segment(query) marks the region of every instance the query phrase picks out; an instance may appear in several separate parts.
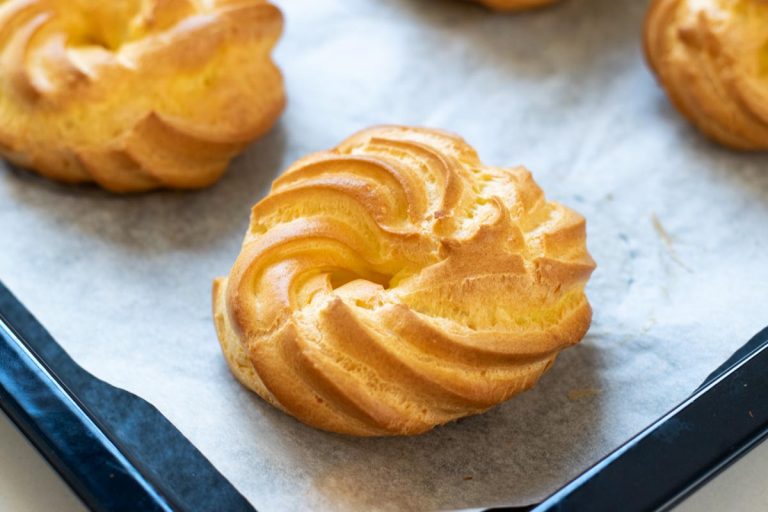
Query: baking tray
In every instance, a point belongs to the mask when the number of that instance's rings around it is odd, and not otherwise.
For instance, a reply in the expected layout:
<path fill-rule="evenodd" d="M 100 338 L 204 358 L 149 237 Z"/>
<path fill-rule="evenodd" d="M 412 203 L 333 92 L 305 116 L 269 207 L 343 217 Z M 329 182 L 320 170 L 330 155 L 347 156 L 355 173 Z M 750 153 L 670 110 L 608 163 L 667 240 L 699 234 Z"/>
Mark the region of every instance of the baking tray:
<path fill-rule="evenodd" d="M 0 287 L 0 406 L 92 511 L 134 510 L 155 511 L 251 511 L 255 509 L 159 411 L 137 396 L 98 380 L 77 365 L 1 282 Z M 764 370 L 768 365 L 768 331 L 767 327 L 707 378 L 706 382 L 687 400 L 535 508 L 537 511 L 615 510 L 620 506 L 627 512 L 661 510 L 674 505 L 763 440 L 768 433 L 768 377 Z"/>
<path fill-rule="evenodd" d="M 90 509 L 101 511 L 130 510 L 155 511 L 181 510 L 188 511 L 249 511 L 253 509 L 244 498 L 176 428 L 155 408 L 137 396 L 103 382 L 83 370 L 60 346 L 0 281 L 0 406 Z"/>

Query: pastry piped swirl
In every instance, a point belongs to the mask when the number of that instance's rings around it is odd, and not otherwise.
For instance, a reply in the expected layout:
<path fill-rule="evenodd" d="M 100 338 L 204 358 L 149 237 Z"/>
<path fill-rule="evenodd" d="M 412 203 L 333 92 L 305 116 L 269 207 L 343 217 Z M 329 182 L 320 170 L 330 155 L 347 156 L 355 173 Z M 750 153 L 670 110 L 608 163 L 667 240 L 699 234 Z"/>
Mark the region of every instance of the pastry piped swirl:
<path fill-rule="evenodd" d="M 737 149 L 756 150 L 768 150 L 768 0 L 654 0 L 648 13 L 645 28 L 645 47 L 647 58 L 674 105 L 705 134 L 723 144 Z"/>
<path fill-rule="evenodd" d="M 242 249 L 228 277 L 216 280 L 213 294 L 216 329 L 229 365 L 240 381 L 272 404 L 312 426 L 340 433 L 368 436 L 416 434 L 461 417 L 483 411 L 532 386 L 552 363 L 560 350 L 581 340 L 590 323 L 591 313 L 583 288 L 595 266 L 585 247 L 584 218 L 557 203 L 548 202 L 526 169 L 483 166 L 473 149 L 457 136 L 435 130 L 390 126 L 361 131 L 332 150 L 302 158 L 275 181 L 269 195 L 254 206 Z"/>
<path fill-rule="evenodd" d="M 281 12 L 264 0 L 0 0 L 0 155 L 53 179 L 68 182 L 94 182 L 113 191 L 137 191 L 163 187 L 182 188 L 204 187 L 218 179 L 233 156 L 270 128 L 284 107 L 282 77 L 269 55 L 282 30 Z"/>

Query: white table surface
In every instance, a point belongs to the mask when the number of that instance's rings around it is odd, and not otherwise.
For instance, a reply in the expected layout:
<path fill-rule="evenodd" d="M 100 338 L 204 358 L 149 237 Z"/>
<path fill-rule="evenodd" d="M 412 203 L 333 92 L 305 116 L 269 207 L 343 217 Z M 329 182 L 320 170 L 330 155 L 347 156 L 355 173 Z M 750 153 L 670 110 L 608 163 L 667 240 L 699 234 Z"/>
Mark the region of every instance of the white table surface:
<path fill-rule="evenodd" d="M 29 512 L 49 511 L 64 512 L 82 512 L 86 510 L 79 500 L 54 471 L 15 427 L 6 416 L 0 413 L 0 511 Z M 744 512 L 763 512 L 768 510 L 768 443 L 763 443 L 676 509 L 676 512 L 718 512 L 726 510 L 738 510 Z"/>
<path fill-rule="evenodd" d="M 0 411 L 0 511 L 27 512 L 53 511 L 60 512 L 81 512 L 86 510 L 79 500 L 53 469 L 18 430 L 15 425 Z"/>

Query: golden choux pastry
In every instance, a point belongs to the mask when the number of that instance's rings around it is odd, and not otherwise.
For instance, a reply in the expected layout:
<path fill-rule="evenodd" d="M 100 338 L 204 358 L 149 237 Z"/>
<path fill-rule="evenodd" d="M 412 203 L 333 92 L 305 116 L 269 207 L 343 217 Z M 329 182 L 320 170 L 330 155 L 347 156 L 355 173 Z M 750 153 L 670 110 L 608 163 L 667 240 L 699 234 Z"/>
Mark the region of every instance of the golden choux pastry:
<path fill-rule="evenodd" d="M 118 193 L 159 188 L 200 188 L 217 181 L 231 158 L 255 138 L 269 130 L 285 106 L 282 76 L 269 55 L 282 30 L 282 16 L 277 8 L 261 0 L 0 0 L 0 153 L 10 161 L 56 180 L 67 182 L 94 182 Z"/>
<path fill-rule="evenodd" d="M 555 3 L 560 0 L 474 0 L 492 9 L 503 11 L 516 11 L 540 7 L 550 5 Z"/>
<path fill-rule="evenodd" d="M 652 4 L 645 24 L 645 48 L 647 59 L 675 106 L 703 132 L 710 137 L 732 148 L 752 150 L 768 150 L 768 0 L 655 0 Z"/>
<path fill-rule="evenodd" d="M 592 313 L 583 289 L 595 265 L 585 247 L 585 221 L 579 214 L 547 200 L 526 169 L 483 166 L 474 150 L 458 136 L 430 129 L 384 126 L 359 132 L 334 149 L 300 159 L 275 181 L 269 195 L 254 206 L 242 249 L 228 277 L 215 280 L 213 293 L 215 323 L 222 348 L 234 376 L 268 402 L 312 426 L 339 433 L 364 436 L 413 435 L 463 416 L 479 413 L 527 389 L 552 365 L 559 351 L 578 342 L 587 331 Z"/>

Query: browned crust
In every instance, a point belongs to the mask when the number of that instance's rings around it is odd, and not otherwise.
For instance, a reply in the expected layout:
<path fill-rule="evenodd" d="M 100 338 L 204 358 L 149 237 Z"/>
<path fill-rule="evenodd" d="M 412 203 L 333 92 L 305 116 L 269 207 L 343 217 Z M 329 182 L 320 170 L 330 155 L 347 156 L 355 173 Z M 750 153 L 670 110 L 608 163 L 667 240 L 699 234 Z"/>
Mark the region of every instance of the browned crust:
<path fill-rule="evenodd" d="M 512 12 L 525 10 L 543 7 L 551 5 L 559 1 L 560 0 L 475 0 L 478 2 L 492 9 L 500 11 Z"/>

